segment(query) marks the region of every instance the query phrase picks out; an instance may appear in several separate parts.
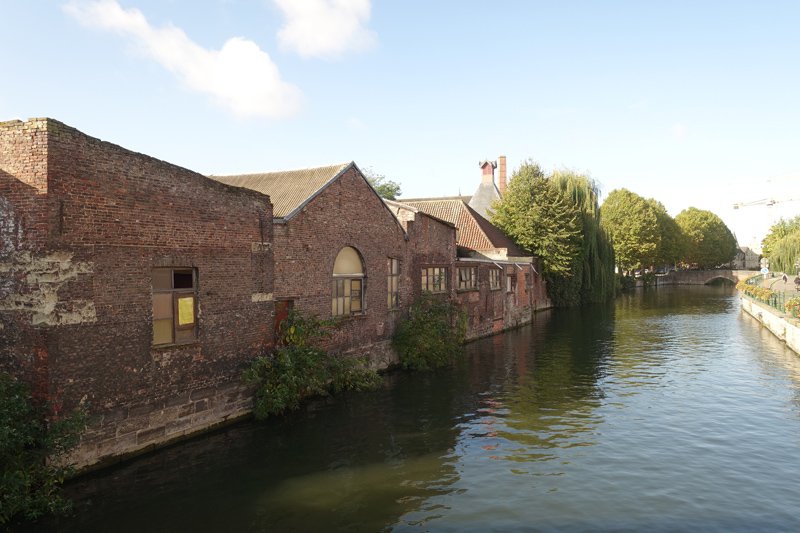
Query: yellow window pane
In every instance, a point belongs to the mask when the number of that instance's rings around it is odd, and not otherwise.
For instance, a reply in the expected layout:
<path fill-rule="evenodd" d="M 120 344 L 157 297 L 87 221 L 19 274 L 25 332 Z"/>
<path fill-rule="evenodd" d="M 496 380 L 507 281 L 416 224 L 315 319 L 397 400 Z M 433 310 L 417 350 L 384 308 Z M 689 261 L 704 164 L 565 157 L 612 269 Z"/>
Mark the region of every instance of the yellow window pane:
<path fill-rule="evenodd" d="M 153 318 L 157 320 L 160 319 L 172 318 L 173 313 L 172 300 L 172 293 L 163 293 L 161 294 L 157 293 L 153 295 Z"/>
<path fill-rule="evenodd" d="M 178 297 L 178 325 L 194 324 L 194 297 Z"/>
<path fill-rule="evenodd" d="M 163 344 L 167 344 L 173 342 L 172 335 L 172 319 L 161 319 L 159 320 L 154 320 L 153 327 L 154 336 L 153 341 L 154 345 Z"/>

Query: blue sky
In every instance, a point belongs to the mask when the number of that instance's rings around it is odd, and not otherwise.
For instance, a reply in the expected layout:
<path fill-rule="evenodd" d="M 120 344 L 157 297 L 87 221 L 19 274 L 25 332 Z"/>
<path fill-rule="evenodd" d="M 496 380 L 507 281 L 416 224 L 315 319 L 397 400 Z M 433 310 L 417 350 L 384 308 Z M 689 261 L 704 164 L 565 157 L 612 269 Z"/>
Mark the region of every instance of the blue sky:
<path fill-rule="evenodd" d="M 604 195 L 619 187 L 662 201 L 672 216 L 691 206 L 718 213 L 745 245 L 762 238 L 771 220 L 800 213 L 800 201 L 733 209 L 733 204 L 768 198 L 800 198 L 800 78 L 798 74 L 800 2 L 616 2 L 300 0 L 114 0 L 32 1 L 0 0 L 0 73 L 0 120 L 48 116 L 91 135 L 205 174 L 225 174 L 317 166 L 352 160 L 400 183 L 405 197 L 471 194 L 480 182 L 479 161 L 506 154 L 510 171 L 530 157 L 547 170 L 564 167 L 586 172 L 601 183 Z"/>

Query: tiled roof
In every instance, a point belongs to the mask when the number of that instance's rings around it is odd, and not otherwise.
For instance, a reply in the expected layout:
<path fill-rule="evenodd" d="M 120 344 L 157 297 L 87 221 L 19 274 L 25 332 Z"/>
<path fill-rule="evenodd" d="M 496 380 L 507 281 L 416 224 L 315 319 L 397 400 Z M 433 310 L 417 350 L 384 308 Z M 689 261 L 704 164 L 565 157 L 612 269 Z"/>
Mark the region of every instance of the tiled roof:
<path fill-rule="evenodd" d="M 248 188 L 269 195 L 273 206 L 273 217 L 278 218 L 287 217 L 308 200 L 312 198 L 354 163 L 348 162 L 322 167 L 251 174 L 219 176 L 213 175 L 208 177 L 220 182 L 230 185 Z"/>
<path fill-rule="evenodd" d="M 456 225 L 459 230 L 457 245 L 474 250 L 488 250 L 500 248 L 507 248 L 509 256 L 530 256 L 531 254 L 522 251 L 506 236 L 497 228 L 467 205 L 461 197 L 452 197 L 450 198 L 415 199 L 402 199 L 400 202 Z"/>
<path fill-rule="evenodd" d="M 450 227 L 456 227 L 454 223 L 442 219 L 431 214 L 404 203 L 390 200 L 384 198 L 383 201 L 396 216 L 400 210 L 408 210 L 412 212 L 417 213 L 422 212 L 422 214 L 427 216 Z"/>

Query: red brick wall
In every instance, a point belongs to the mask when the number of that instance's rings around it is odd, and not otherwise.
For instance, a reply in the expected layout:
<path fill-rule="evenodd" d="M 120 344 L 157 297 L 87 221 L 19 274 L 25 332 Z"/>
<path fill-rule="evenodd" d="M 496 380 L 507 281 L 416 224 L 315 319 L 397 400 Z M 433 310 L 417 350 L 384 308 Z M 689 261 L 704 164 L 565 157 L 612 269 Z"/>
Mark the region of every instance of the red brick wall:
<path fill-rule="evenodd" d="M 0 323 L 23 339 L 32 328 L 45 337 L 46 391 L 57 411 L 70 409 L 83 400 L 92 402 L 92 411 L 106 418 L 85 438 L 86 461 L 153 442 L 212 423 L 245 408 L 240 394 L 229 390 L 238 386 L 244 362 L 273 344 L 273 264 L 271 247 L 272 237 L 272 207 L 267 196 L 252 191 L 226 186 L 190 171 L 87 136 L 54 120 L 42 120 L 0 129 L 2 197 L 17 212 L 28 207 L 27 186 L 35 181 L 39 198 L 37 217 L 47 222 L 33 229 L 23 217 L 23 234 L 31 238 L 7 254 L 13 278 L 35 280 L 26 286 L 11 287 L 4 300 L 0 292 Z M 169 266 L 195 268 L 198 280 L 198 340 L 188 346 L 152 347 L 152 268 Z M 0 366 L 18 371 L 21 359 L 30 358 L 21 347 L 0 346 Z M 8 301 L 33 294 L 34 311 L 17 308 Z M 39 180 L 40 169 L 46 169 L 47 182 Z M 23 347 L 36 351 L 30 338 Z M 20 143 L 19 139 L 31 138 L 37 142 Z M 229 407 L 210 404 L 231 401 Z M 33 250 L 25 257 L 18 253 Z"/>
<path fill-rule="evenodd" d="M 404 302 L 410 303 L 421 295 L 421 269 L 426 266 L 448 266 L 448 285 L 452 292 L 457 285 L 453 267 L 456 256 L 456 228 L 441 222 L 420 211 L 414 214 L 413 220 L 410 216 L 404 216 L 405 222 L 409 237 L 405 262 L 408 266 L 406 279 L 411 291 L 409 295 L 411 299 Z M 400 213 L 409 213 L 401 210 Z"/>
<path fill-rule="evenodd" d="M 351 167 L 286 223 L 275 225 L 275 298 L 293 299 L 295 308 L 325 318 L 332 315 L 332 276 L 335 259 L 343 247 L 353 247 L 360 253 L 365 267 L 365 314 L 361 316 L 340 319 L 332 336 L 324 344 L 327 349 L 341 353 L 355 352 L 369 357 L 377 364 L 383 365 L 394 362 L 388 346 L 399 312 L 387 310 L 387 257 L 403 259 L 405 255 L 405 235 L 401 226 L 360 174 L 356 167 Z M 405 281 L 407 266 L 404 261 L 401 265 L 401 301 L 407 301 L 408 285 Z"/>

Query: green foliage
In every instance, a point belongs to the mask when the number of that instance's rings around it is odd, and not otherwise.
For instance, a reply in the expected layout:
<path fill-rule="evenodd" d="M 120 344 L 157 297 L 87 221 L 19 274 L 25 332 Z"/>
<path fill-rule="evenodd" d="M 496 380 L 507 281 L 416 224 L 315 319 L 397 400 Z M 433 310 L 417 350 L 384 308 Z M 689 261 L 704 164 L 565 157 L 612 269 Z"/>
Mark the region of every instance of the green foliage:
<path fill-rule="evenodd" d="M 0 523 L 5 523 L 18 513 L 28 519 L 33 519 L 48 513 L 63 513 L 71 511 L 72 503 L 59 495 L 61 485 L 65 479 L 74 473 L 74 467 L 66 462 L 70 453 L 78 446 L 89 420 L 87 406 L 81 406 L 68 416 L 55 420 L 46 420 L 47 406 L 35 405 L 25 385 L 10 375 L 0 372 L 0 479 Z"/>
<path fill-rule="evenodd" d="M 370 167 L 363 168 L 363 175 L 381 197 L 390 200 L 396 200 L 401 194 L 401 187 L 399 183 L 387 179 L 385 175 L 378 174 Z"/>
<path fill-rule="evenodd" d="M 259 419 L 298 408 L 303 399 L 313 396 L 327 395 L 330 391 L 337 393 L 346 390 L 369 390 L 380 386 L 382 379 L 375 369 L 369 367 L 366 359 L 339 359 L 315 345 L 314 341 L 330 335 L 330 330 L 336 323 L 335 319 L 322 320 L 313 315 L 308 316 L 292 309 L 279 328 L 279 345 L 273 355 L 259 357 L 250 363 L 243 375 L 244 382 L 256 385 L 254 415 Z"/>
<path fill-rule="evenodd" d="M 794 266 L 800 258 L 800 215 L 792 219 L 781 219 L 772 225 L 767 235 L 762 241 L 763 255 L 769 259 L 770 268 L 775 271 L 782 271 L 795 273 L 796 267 Z"/>
<path fill-rule="evenodd" d="M 695 263 L 702 268 L 714 267 L 731 261 L 735 258 L 737 249 L 735 238 L 729 229 L 719 217 L 710 211 L 690 207 L 679 214 L 675 220 L 687 237 L 688 243 L 683 259 L 687 264 Z"/>
<path fill-rule="evenodd" d="M 782 217 L 771 226 L 766 236 L 762 241 L 762 253 L 764 257 L 770 257 L 772 253 L 775 244 L 782 239 L 794 233 L 800 232 L 800 215 L 790 219 L 785 219 Z"/>
<path fill-rule="evenodd" d="M 550 178 L 555 186 L 564 192 L 581 213 L 582 221 L 581 249 L 572 265 L 569 275 L 548 277 L 548 293 L 556 306 L 567 306 L 604 301 L 615 294 L 614 277 L 614 250 L 606 230 L 602 227 L 599 206 L 600 184 L 590 177 L 572 170 L 564 169 L 555 171 Z M 551 290 L 558 295 L 554 300 L 550 294 Z"/>
<path fill-rule="evenodd" d="M 392 346 L 397 350 L 404 369 L 425 370 L 432 368 L 440 368 L 462 354 L 463 350 L 461 346 L 465 338 L 467 323 L 467 315 L 456 301 L 446 299 L 442 296 L 428 293 L 423 293 L 410 309 L 408 319 L 401 321 L 393 337 Z"/>
<path fill-rule="evenodd" d="M 652 209 L 656 217 L 660 241 L 655 254 L 654 264 L 659 265 L 674 265 L 682 259 L 685 251 L 689 245 L 688 239 L 677 222 L 667 212 L 662 203 L 653 199 L 645 200 Z"/>
<path fill-rule="evenodd" d="M 661 240 L 656 213 L 649 203 L 645 199 L 626 189 L 617 189 L 609 193 L 601 208 L 603 226 L 610 234 L 618 264 L 625 270 L 630 270 L 638 267 L 649 266 L 654 263 Z"/>
<path fill-rule="evenodd" d="M 636 285 L 636 279 L 632 276 L 628 276 L 618 273 L 616 276 L 616 286 L 617 292 L 626 291 L 633 289 Z"/>
<path fill-rule="evenodd" d="M 581 212 L 572 200 L 552 180 L 545 176 L 538 164 L 529 159 L 522 164 L 519 170 L 514 171 L 507 190 L 501 199 L 493 204 L 491 216 L 492 223 L 504 232 L 522 249 L 542 258 L 544 275 L 570 275 L 571 267 L 575 258 L 581 250 L 581 240 L 583 228 Z"/>

